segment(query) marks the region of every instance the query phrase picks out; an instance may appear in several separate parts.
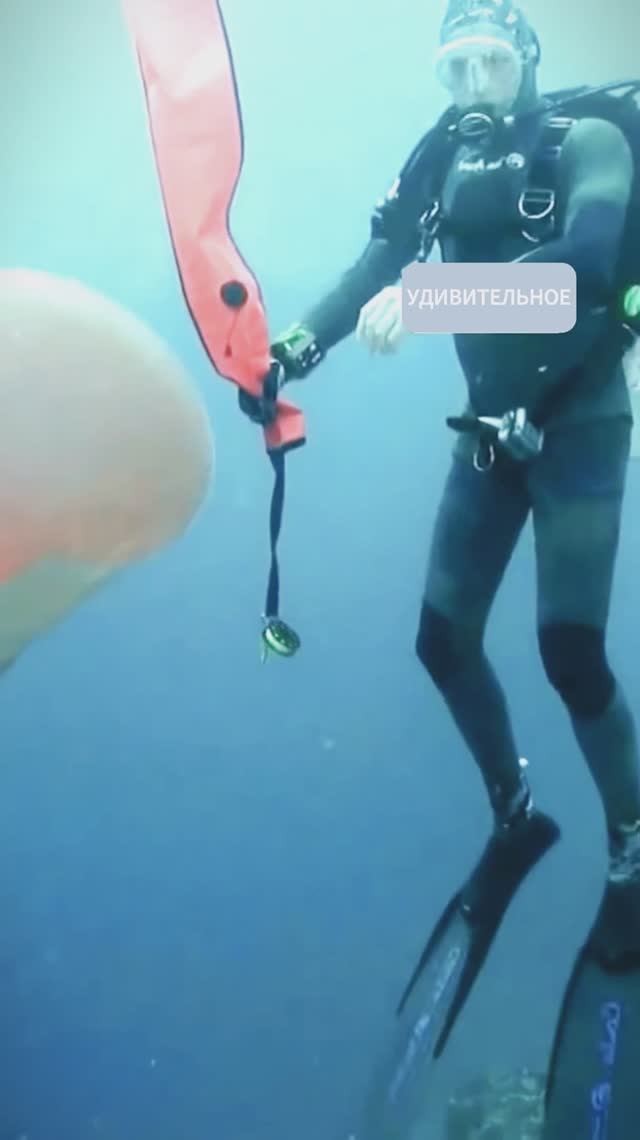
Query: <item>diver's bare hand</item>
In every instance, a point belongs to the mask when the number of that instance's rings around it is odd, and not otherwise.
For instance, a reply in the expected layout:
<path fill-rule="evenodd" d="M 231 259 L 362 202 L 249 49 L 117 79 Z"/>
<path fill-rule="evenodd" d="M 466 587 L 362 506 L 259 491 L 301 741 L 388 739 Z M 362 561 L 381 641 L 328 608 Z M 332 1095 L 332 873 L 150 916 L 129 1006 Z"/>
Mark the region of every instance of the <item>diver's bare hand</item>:
<path fill-rule="evenodd" d="M 356 330 L 356 338 L 373 352 L 387 354 L 395 352 L 407 333 L 402 323 L 402 293 L 401 286 L 389 286 L 384 288 L 377 294 L 361 309 Z"/>

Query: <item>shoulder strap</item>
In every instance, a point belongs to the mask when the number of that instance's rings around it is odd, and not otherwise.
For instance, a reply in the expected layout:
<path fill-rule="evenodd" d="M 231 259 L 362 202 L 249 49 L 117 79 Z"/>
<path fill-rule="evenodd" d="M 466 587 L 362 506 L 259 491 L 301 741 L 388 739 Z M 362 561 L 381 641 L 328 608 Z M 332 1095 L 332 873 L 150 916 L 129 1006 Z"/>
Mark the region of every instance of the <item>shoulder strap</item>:
<path fill-rule="evenodd" d="M 454 108 L 448 107 L 437 122 L 419 141 L 404 164 L 397 178 L 385 196 L 377 201 L 371 220 L 371 237 L 376 238 L 386 238 L 393 242 L 406 240 L 408 227 L 412 229 L 411 240 L 416 241 L 416 220 L 419 216 L 418 233 L 421 240 L 421 254 L 425 243 L 424 222 L 434 202 L 439 198 L 449 165 L 452 137 L 451 127 L 455 117 Z M 428 208 L 420 215 L 420 211 L 424 210 L 425 202 Z"/>
<path fill-rule="evenodd" d="M 563 144 L 569 131 L 576 120 L 566 115 L 552 114 L 547 113 L 541 126 L 540 135 L 529 167 L 526 185 L 520 196 L 518 203 L 518 211 L 521 218 L 523 235 L 532 242 L 537 243 L 547 237 L 553 232 L 557 185 L 557 166 Z"/>
<path fill-rule="evenodd" d="M 530 169 L 527 189 L 524 196 L 525 211 L 522 216 L 537 221 L 538 211 L 555 198 L 557 183 L 557 164 L 564 141 L 570 129 L 578 119 L 586 117 L 602 117 L 617 123 L 624 129 L 623 119 L 628 119 L 630 102 L 640 91 L 640 80 L 609 83 L 598 87 L 586 86 L 555 91 L 544 97 L 548 105 L 546 121 L 543 126 L 540 143 Z M 639 115 L 637 103 L 630 113 Z"/>
<path fill-rule="evenodd" d="M 551 113 L 543 128 L 540 147 L 532 164 L 527 188 L 523 196 L 525 212 L 536 221 L 535 210 L 548 204 L 553 211 L 557 184 L 557 165 L 563 143 L 571 126 L 582 117 L 604 117 L 624 129 L 624 116 L 628 114 L 628 100 L 633 99 L 640 90 L 640 82 L 611 84 L 598 88 L 589 87 L 558 92 L 549 97 L 552 104 Z M 547 422 L 563 398 L 579 384 L 580 379 L 575 368 L 551 388 L 535 410 L 534 420 L 540 426 Z M 628 333 L 622 324 L 615 324 L 611 330 L 611 335 L 617 328 L 616 346 L 625 347 Z M 626 94 L 616 96 L 615 92 L 626 90 Z M 638 120 L 640 134 L 640 116 Z"/>

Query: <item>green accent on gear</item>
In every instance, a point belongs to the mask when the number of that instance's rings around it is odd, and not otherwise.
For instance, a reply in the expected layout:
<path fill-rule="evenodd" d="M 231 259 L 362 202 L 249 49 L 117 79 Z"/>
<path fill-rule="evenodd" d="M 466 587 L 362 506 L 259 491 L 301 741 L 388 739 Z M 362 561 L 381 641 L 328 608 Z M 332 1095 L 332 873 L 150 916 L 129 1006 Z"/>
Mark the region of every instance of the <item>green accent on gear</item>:
<path fill-rule="evenodd" d="M 634 319 L 640 316 L 640 285 L 636 284 L 628 288 L 625 292 L 623 298 L 623 307 L 625 315 L 630 319 Z"/>
<path fill-rule="evenodd" d="M 276 343 L 281 344 L 290 351 L 294 350 L 299 343 L 307 339 L 309 335 L 308 331 L 301 324 L 294 324 L 279 337 Z"/>
<path fill-rule="evenodd" d="M 281 656 L 290 658 L 299 650 L 301 642 L 298 634 L 280 618 L 265 619 L 265 624 L 262 634 L 262 640 L 265 653 L 264 660 L 269 650 Z"/>

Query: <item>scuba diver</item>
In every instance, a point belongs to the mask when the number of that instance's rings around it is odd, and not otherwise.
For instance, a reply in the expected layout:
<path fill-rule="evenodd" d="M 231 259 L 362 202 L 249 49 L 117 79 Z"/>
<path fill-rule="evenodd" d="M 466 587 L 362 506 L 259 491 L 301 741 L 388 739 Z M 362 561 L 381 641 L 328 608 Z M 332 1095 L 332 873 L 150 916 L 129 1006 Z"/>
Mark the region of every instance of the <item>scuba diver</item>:
<path fill-rule="evenodd" d="M 546 675 L 567 709 L 576 739 L 602 800 L 609 843 L 608 877 L 602 905 L 579 962 L 596 962 L 600 971 L 640 962 L 640 759 L 633 715 L 607 658 L 605 643 L 633 420 L 621 359 L 629 345 L 628 331 L 611 301 L 632 193 L 635 160 L 624 130 L 603 116 L 568 112 L 538 93 L 539 40 L 524 13 L 509 0 L 450 0 L 441 28 L 437 71 L 453 103 L 416 148 L 373 215 L 370 240 L 360 258 L 320 302 L 271 343 L 273 358 L 282 366 L 282 384 L 305 378 L 337 343 L 352 333 L 374 352 L 394 352 L 403 336 L 401 271 L 410 263 L 426 259 L 436 239 L 444 262 L 568 263 L 576 271 L 577 319 L 574 329 L 563 335 L 455 335 L 454 344 L 468 389 L 467 409 L 447 422 L 458 433 L 434 529 L 416 640 L 417 657 L 440 692 L 484 780 L 495 823 L 479 863 L 441 916 L 399 1005 L 401 1014 L 441 945 L 456 931 L 450 969 L 412 1017 L 410 1039 L 386 1094 L 386 1105 L 398 1097 L 427 1022 L 432 1035 L 437 1003 L 441 1029 L 432 1056 L 439 1056 L 483 962 L 509 902 L 522 880 L 559 838 L 558 824 L 536 807 L 515 739 L 505 695 L 483 648 L 488 615 L 518 539 L 531 512 L 535 537 L 538 643 Z M 556 1045 L 556 1063 L 574 1003 L 568 996 Z M 251 416 L 252 401 L 242 396 L 241 407 Z"/>

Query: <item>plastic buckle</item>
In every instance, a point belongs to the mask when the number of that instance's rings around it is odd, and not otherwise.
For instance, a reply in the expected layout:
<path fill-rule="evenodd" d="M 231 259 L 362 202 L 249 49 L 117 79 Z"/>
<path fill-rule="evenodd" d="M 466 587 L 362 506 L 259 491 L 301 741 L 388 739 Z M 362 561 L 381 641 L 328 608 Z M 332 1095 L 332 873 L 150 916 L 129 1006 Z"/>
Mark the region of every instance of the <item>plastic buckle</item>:
<path fill-rule="evenodd" d="M 561 130 L 565 132 L 569 130 L 573 126 L 576 121 L 573 117 L 567 116 L 559 116 L 552 116 L 546 123 L 546 127 L 556 130 Z"/>

